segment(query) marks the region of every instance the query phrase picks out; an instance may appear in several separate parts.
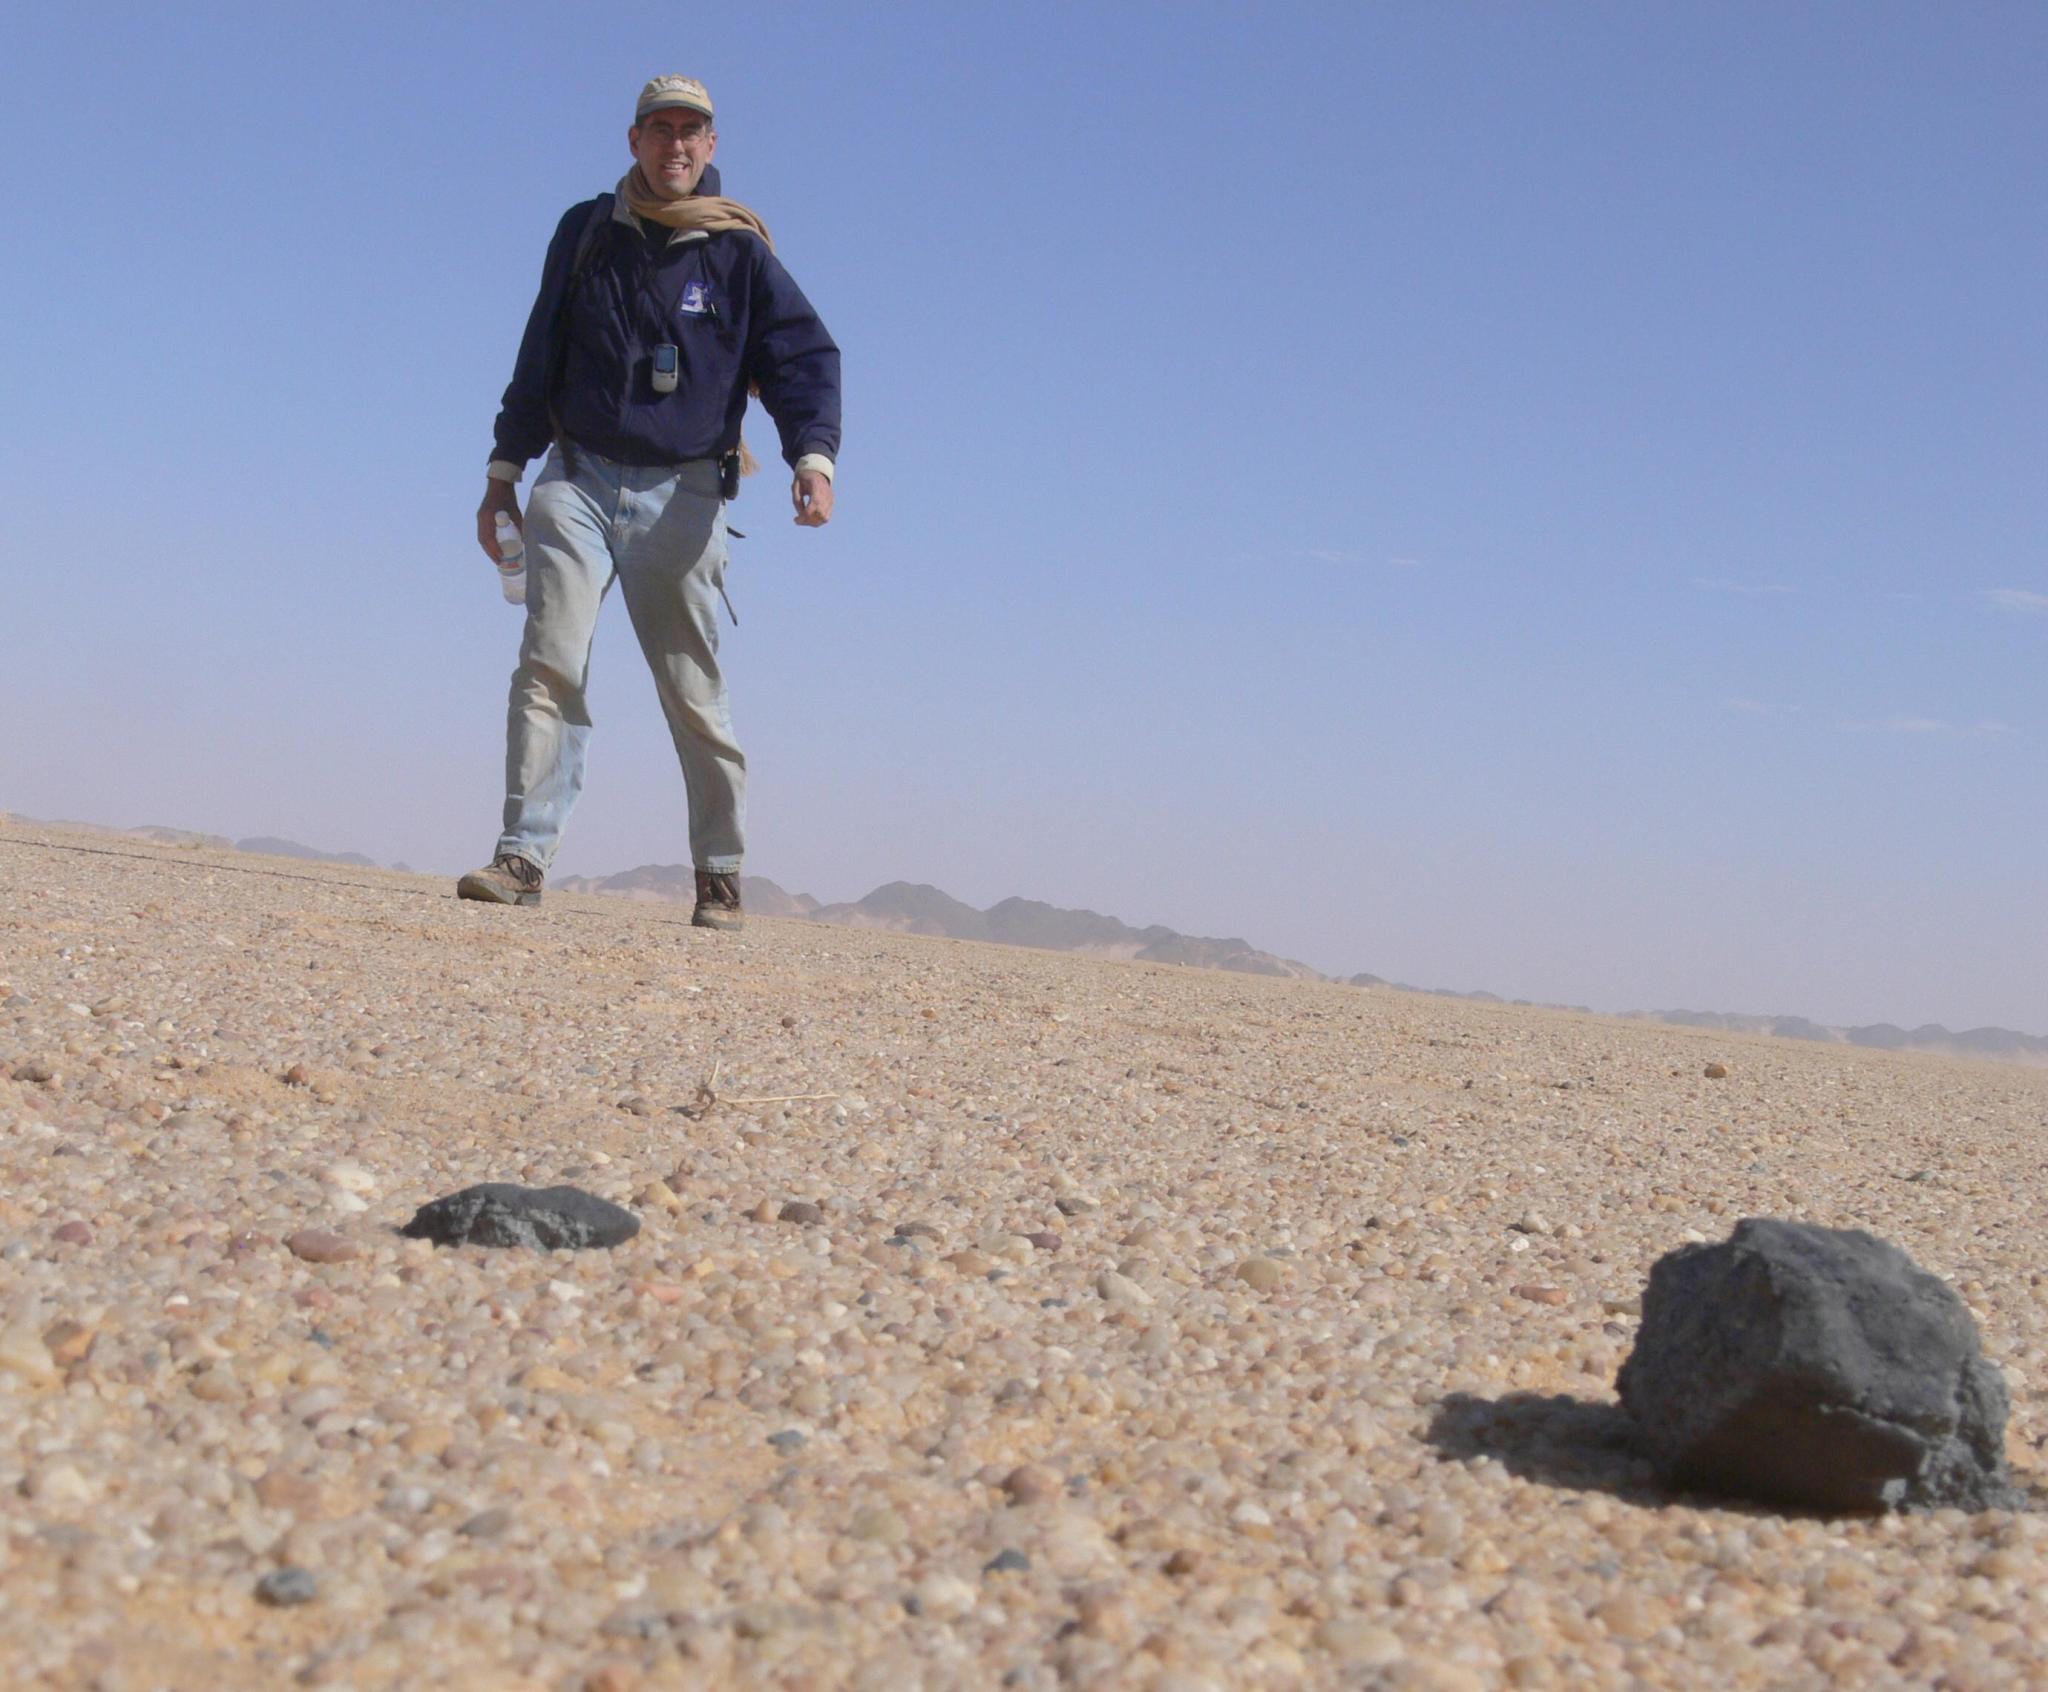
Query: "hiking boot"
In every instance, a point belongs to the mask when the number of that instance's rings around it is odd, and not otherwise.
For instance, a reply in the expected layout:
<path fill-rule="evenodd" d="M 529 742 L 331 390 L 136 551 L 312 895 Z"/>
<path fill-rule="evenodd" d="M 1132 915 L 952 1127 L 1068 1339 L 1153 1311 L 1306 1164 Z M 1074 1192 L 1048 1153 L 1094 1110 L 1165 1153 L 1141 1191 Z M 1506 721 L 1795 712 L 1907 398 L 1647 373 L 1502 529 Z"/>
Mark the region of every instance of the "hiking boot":
<path fill-rule="evenodd" d="M 695 926 L 734 931 L 744 926 L 738 875 L 696 869 L 695 874 L 696 902 L 691 922 Z"/>
<path fill-rule="evenodd" d="M 511 853 L 500 853 L 489 866 L 466 874 L 457 883 L 457 898 L 514 905 L 536 905 L 541 902 L 545 873 L 525 858 Z"/>

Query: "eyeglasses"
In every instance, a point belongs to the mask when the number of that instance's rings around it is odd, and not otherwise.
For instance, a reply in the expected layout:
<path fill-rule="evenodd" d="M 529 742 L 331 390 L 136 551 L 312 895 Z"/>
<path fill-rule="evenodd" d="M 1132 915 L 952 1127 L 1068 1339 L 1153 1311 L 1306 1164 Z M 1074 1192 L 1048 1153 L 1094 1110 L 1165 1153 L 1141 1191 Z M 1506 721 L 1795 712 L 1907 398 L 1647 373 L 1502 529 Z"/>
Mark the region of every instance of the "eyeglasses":
<path fill-rule="evenodd" d="M 701 122 L 680 128 L 664 123 L 655 122 L 643 125 L 643 133 L 657 146 L 665 147 L 680 143 L 686 145 L 694 144 L 708 138 L 712 131 L 710 125 Z"/>

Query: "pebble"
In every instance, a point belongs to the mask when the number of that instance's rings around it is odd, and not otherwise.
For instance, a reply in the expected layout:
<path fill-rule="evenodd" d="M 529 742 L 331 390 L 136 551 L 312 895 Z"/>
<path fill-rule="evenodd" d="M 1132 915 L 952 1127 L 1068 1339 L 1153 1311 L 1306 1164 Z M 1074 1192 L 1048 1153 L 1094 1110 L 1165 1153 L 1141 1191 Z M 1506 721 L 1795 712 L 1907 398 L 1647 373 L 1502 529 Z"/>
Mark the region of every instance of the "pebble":
<path fill-rule="evenodd" d="M 346 1237 L 326 1230 L 302 1228 L 286 1236 L 285 1243 L 291 1254 L 305 1261 L 321 1264 L 337 1263 L 357 1258 L 362 1250 L 356 1242 Z"/>
<path fill-rule="evenodd" d="M 286 1511 L 295 1515 L 309 1514 L 317 1510 L 323 1500 L 319 1484 L 308 1476 L 283 1469 L 273 1468 L 267 1470 L 255 1480 L 253 1490 L 258 1501 L 266 1508 Z"/>
<path fill-rule="evenodd" d="M 1095 1286 L 1098 1295 L 1107 1302 L 1119 1305 L 1149 1307 L 1155 1302 L 1153 1296 L 1135 1281 L 1117 1270 L 1105 1270 L 1096 1277 Z"/>
<path fill-rule="evenodd" d="M 891 1545 L 902 1543 L 908 1536 L 907 1527 L 899 1515 L 885 1506 L 867 1505 L 855 1512 L 847 1530 L 850 1537 L 858 1541 Z"/>
<path fill-rule="evenodd" d="M 359 1164 L 346 1160 L 339 1160 L 327 1166 L 322 1172 L 322 1180 L 332 1186 L 355 1195 L 369 1195 L 375 1193 L 377 1184 L 375 1178 Z"/>
<path fill-rule="evenodd" d="M 240 1402 L 246 1394 L 242 1384 L 232 1368 L 222 1363 L 214 1363 L 194 1377 L 190 1385 L 190 1391 L 193 1397 L 207 1403 L 223 1404 Z"/>
<path fill-rule="evenodd" d="M 1006 1548 L 984 1565 L 984 1573 L 1028 1572 L 1032 1566 L 1031 1560 L 1027 1554 L 1015 1548 Z"/>
<path fill-rule="evenodd" d="M 964 1581 L 950 1574 L 936 1573 L 925 1577 L 917 1583 L 913 1593 L 919 1613 L 941 1621 L 955 1620 L 971 1611 L 979 1600 L 976 1591 Z"/>
<path fill-rule="evenodd" d="M 31 1469 L 22 1483 L 22 1491 L 36 1504 L 60 1510 L 85 1506 L 95 1502 L 100 1495 L 100 1486 L 88 1480 L 74 1465 L 64 1462 L 51 1462 Z"/>
<path fill-rule="evenodd" d="M 300 1566 L 285 1566 L 266 1573 L 256 1584 L 256 1595 L 262 1603 L 277 1607 L 292 1607 L 310 1602 L 318 1596 L 319 1582 L 312 1572 Z"/>
<path fill-rule="evenodd" d="M 823 1209 L 815 1203 L 804 1201 L 789 1201 L 780 1206 L 779 1221 L 810 1226 L 821 1224 L 825 1219 Z"/>
<path fill-rule="evenodd" d="M 1274 1290 L 1286 1280 L 1287 1271 L 1283 1265 L 1269 1258 L 1255 1257 L 1240 1262 L 1235 1269 L 1236 1277 L 1254 1290 L 1263 1292 Z"/>
<path fill-rule="evenodd" d="M 1025 1463 L 1014 1468 L 1002 1479 L 1001 1488 L 1013 1505 L 1029 1505 L 1041 1503 L 1061 1497 L 1065 1490 L 1064 1480 L 1056 1471 L 1038 1463 Z"/>
<path fill-rule="evenodd" d="M 85 1359 L 91 1352 L 97 1337 L 97 1330 L 91 1326 L 73 1319 L 65 1318 L 53 1323 L 42 1335 L 44 1345 L 53 1363 L 62 1369 Z"/>
<path fill-rule="evenodd" d="M 57 1367 L 43 1336 L 37 1332 L 31 1320 L 24 1316 L 0 1331 L 0 1372 L 7 1372 L 32 1383 L 49 1382 L 57 1377 Z"/>
<path fill-rule="evenodd" d="M 1622 1593 L 1599 1604 L 1593 1611 L 1594 1616 L 1611 1636 L 1631 1643 L 1649 1639 L 1665 1623 L 1662 1610 L 1637 1593 Z"/>
<path fill-rule="evenodd" d="M 1086 1592 L 1078 1598 L 1075 1608 L 1075 1621 L 1080 1632 L 1090 1637 L 1120 1642 L 1127 1638 L 1131 1627 L 1130 1606 L 1120 1592 L 1112 1591 Z"/>
<path fill-rule="evenodd" d="M 1341 1662 L 1365 1668 L 1384 1668 L 1401 1661 L 1408 1654 L 1399 1636 L 1383 1625 L 1355 1617 L 1334 1617 L 1317 1624 L 1311 1642 Z"/>

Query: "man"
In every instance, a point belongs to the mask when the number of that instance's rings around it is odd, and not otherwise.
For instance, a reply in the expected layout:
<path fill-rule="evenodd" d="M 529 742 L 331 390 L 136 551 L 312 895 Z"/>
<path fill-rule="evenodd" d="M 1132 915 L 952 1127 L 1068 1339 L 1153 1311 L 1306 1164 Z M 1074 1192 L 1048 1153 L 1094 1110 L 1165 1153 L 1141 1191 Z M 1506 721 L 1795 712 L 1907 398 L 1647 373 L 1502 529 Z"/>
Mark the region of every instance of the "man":
<path fill-rule="evenodd" d="M 523 528 L 527 565 L 527 622 L 510 692 L 503 829 L 493 863 L 458 881 L 460 898 L 534 905 L 580 789 L 591 721 L 585 696 L 599 606 L 616 578 L 657 689 L 685 779 L 699 927 L 739 928 L 746 762 L 732 732 L 715 619 L 727 560 L 725 505 L 750 459 L 739 434 L 751 388 L 777 424 L 798 525 L 816 527 L 830 520 L 840 429 L 840 352 L 773 250 L 758 216 L 719 193 L 713 101 L 698 80 L 663 75 L 641 90 L 628 140 L 634 163 L 613 194 L 570 208 L 556 230 L 500 414 L 476 534 L 495 560 L 495 519 L 502 511 Z M 526 462 L 549 451 L 522 522 L 515 490 Z"/>

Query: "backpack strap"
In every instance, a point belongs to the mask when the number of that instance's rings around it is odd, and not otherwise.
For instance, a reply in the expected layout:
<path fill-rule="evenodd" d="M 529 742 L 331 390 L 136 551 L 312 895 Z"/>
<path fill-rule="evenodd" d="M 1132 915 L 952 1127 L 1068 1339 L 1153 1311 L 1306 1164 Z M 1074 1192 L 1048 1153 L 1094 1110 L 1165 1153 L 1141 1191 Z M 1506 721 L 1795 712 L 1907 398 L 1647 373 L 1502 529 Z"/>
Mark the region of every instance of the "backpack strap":
<path fill-rule="evenodd" d="M 566 360 L 568 318 L 572 296 L 589 269 L 603 226 L 611 217 L 615 201 L 614 193 L 606 192 L 596 197 L 581 229 L 551 331 L 549 367 L 546 388 L 549 417 L 554 426 L 554 437 L 571 475 L 575 475 L 574 450 L 561 428 L 555 406 L 555 395 L 561 380 Z"/>
<path fill-rule="evenodd" d="M 596 198 L 580 232 L 563 300 L 563 309 L 566 314 L 569 295 L 587 272 L 601 229 L 613 213 L 615 194 L 606 191 Z"/>

